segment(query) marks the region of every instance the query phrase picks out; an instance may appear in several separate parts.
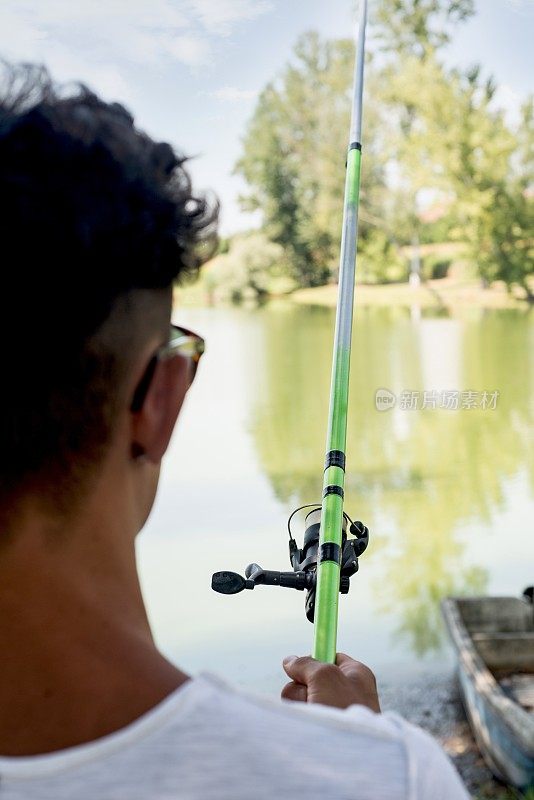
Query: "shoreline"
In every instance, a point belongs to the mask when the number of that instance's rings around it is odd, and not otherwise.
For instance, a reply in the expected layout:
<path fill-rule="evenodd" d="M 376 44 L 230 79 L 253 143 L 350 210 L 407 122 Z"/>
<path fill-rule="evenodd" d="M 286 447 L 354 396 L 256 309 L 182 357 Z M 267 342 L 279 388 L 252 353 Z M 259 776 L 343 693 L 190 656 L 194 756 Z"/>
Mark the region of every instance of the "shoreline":
<path fill-rule="evenodd" d="M 517 294 L 510 294 L 504 285 L 498 282 L 484 289 L 478 280 L 447 277 L 423 281 L 417 288 L 406 283 L 379 284 L 375 285 L 356 283 L 355 292 L 355 305 L 361 307 L 383 307 L 416 309 L 447 313 L 469 309 L 498 310 L 516 310 L 529 311 L 530 304 Z M 264 298 L 264 303 L 285 302 L 292 304 L 335 308 L 337 304 L 338 284 L 329 284 L 317 287 L 297 289 L 291 292 L 275 293 Z M 234 305 L 227 297 L 219 296 L 216 291 L 210 291 L 200 282 L 186 287 L 175 286 L 174 291 L 174 304 L 184 307 L 226 307 Z M 261 304 L 257 298 L 247 296 L 239 305 L 249 307 Z"/>
<path fill-rule="evenodd" d="M 417 288 L 407 283 L 372 285 L 356 283 L 355 294 L 355 304 L 363 306 L 399 306 L 429 308 L 446 311 L 463 307 L 476 307 L 488 309 L 529 309 L 527 301 L 508 292 L 503 284 L 497 283 L 484 289 L 477 280 L 464 280 L 446 277 L 422 282 Z M 337 284 L 332 284 L 314 288 L 295 290 L 288 298 L 294 303 L 335 307 L 337 302 Z"/>

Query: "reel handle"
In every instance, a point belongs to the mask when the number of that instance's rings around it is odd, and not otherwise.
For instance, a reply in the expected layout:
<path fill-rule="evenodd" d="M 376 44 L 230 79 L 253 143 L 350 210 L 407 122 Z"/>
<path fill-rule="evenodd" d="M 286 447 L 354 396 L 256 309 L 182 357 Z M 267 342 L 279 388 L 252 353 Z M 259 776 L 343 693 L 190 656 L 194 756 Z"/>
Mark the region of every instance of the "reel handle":
<path fill-rule="evenodd" d="M 301 591 L 310 588 L 315 585 L 315 575 L 309 572 L 285 572 L 265 570 L 257 564 L 253 563 L 248 565 L 245 571 L 245 575 L 256 585 L 263 585 L 278 586 L 295 589 Z"/>
<path fill-rule="evenodd" d="M 253 589 L 254 585 L 253 581 L 247 580 L 237 573 L 226 571 L 220 571 L 212 574 L 211 588 L 218 593 L 230 595 L 239 593 L 245 589 Z"/>
<path fill-rule="evenodd" d="M 239 593 L 245 589 L 253 589 L 258 585 L 278 586 L 295 589 L 301 591 L 314 588 L 315 584 L 315 573 L 309 572 L 285 572 L 265 570 L 257 564 L 253 563 L 248 565 L 245 571 L 245 578 L 237 573 L 226 571 L 217 572 L 212 575 L 211 588 L 218 593 L 230 595 Z"/>

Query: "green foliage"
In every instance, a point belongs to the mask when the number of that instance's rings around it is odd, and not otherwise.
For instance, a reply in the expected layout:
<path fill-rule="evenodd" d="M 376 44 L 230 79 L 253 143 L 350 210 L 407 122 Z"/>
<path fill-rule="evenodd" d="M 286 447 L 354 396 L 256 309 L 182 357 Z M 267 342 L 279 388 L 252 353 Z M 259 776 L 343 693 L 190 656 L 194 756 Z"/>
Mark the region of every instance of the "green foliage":
<path fill-rule="evenodd" d="M 288 65 L 278 80 L 268 85 L 261 95 L 243 143 L 243 155 L 236 167 L 248 183 L 251 192 L 243 200 L 244 209 L 263 211 L 266 233 L 288 252 L 292 275 L 302 287 L 326 283 L 337 268 L 343 202 L 345 154 L 350 115 L 349 93 L 352 81 L 354 50 L 351 40 L 321 41 L 317 33 L 309 33 L 300 38 L 296 46 L 294 63 Z M 362 182 L 362 195 L 371 211 L 377 190 L 383 182 L 381 164 L 371 145 L 366 152 Z M 379 125 L 376 115 L 370 109 L 367 121 L 369 130 Z M 362 227 L 365 234 L 366 223 L 363 219 Z"/>
<path fill-rule="evenodd" d="M 406 280 L 408 273 L 408 261 L 402 257 L 397 248 L 382 230 L 375 229 L 362 241 L 359 258 L 359 267 L 361 280 L 365 283 L 385 283 Z"/>
<path fill-rule="evenodd" d="M 439 279 L 447 276 L 451 263 L 451 259 L 447 258 L 442 255 L 437 254 L 427 256 L 423 259 L 422 270 L 424 277 L 432 279 Z"/>
<path fill-rule="evenodd" d="M 420 244 L 445 242 L 450 241 L 455 224 L 454 214 L 449 210 L 435 220 L 427 222 L 419 227 Z"/>
<path fill-rule="evenodd" d="M 286 270 L 283 247 L 267 239 L 260 231 L 244 235 L 236 236 L 230 241 L 227 252 L 218 256 L 204 269 L 203 276 L 204 283 L 209 292 L 215 293 L 220 297 L 238 302 L 244 299 L 260 299 L 271 292 L 274 283 L 283 291 L 284 287 L 284 274 Z M 293 284 L 289 283 L 285 279 L 286 290 L 294 288 Z"/>
<path fill-rule="evenodd" d="M 416 239 L 423 243 L 457 240 L 466 244 L 480 276 L 488 282 L 501 279 L 511 288 L 518 286 L 533 300 L 531 278 L 534 271 L 533 230 L 534 165 L 533 100 L 525 104 L 521 123 L 514 131 L 495 105 L 495 84 L 476 67 L 464 71 L 447 68 L 440 59 L 440 48 L 449 41 L 454 26 L 474 14 L 474 0 L 380 0 L 374 10 L 374 41 L 387 48 L 387 55 L 376 59 L 371 51 L 367 65 L 359 243 L 362 279 L 372 283 L 404 279 L 407 273 L 398 249 Z M 336 279 L 339 254 L 344 184 L 344 155 L 347 142 L 354 50 L 351 40 L 322 41 L 317 33 L 308 33 L 297 42 L 292 62 L 263 90 L 243 141 L 243 153 L 236 169 L 248 183 L 249 193 L 242 199 L 244 208 L 263 212 L 265 235 L 284 249 L 290 275 L 300 287 L 317 286 Z M 431 196 L 438 213 L 425 214 Z"/>
<path fill-rule="evenodd" d="M 377 36 L 384 49 L 390 52 L 416 55 L 420 58 L 424 58 L 438 48 L 447 44 L 450 40 L 452 26 L 465 20 L 474 14 L 474 0 L 382 0 L 376 4 L 373 20 Z"/>
<path fill-rule="evenodd" d="M 471 230 L 473 251 L 477 258 L 480 272 L 484 280 L 489 283 L 495 280 L 504 280 L 509 287 L 517 286 L 521 287 L 530 301 L 534 301 L 534 296 L 529 280 L 532 273 L 534 258 L 534 241 L 533 232 L 534 204 L 532 199 L 518 192 L 512 191 L 503 184 L 487 194 L 487 202 L 473 214 Z"/>
<path fill-rule="evenodd" d="M 500 168 L 492 182 L 486 174 L 473 173 L 470 197 L 472 201 L 470 222 L 465 226 L 473 253 L 477 259 L 481 275 L 486 281 L 503 280 L 510 287 L 521 286 L 530 302 L 534 301 L 534 296 L 530 279 L 534 270 L 534 146 L 534 106 L 532 97 L 523 109 L 522 119 L 517 137 L 509 137 L 508 146 L 495 156 L 500 159 Z M 493 142 L 488 148 L 490 157 L 495 148 Z"/>
<path fill-rule="evenodd" d="M 395 67 L 386 67 L 387 81 L 383 98 L 390 108 L 393 121 L 390 150 L 397 166 L 397 179 L 406 202 L 404 230 L 416 232 L 422 241 L 439 241 L 445 238 L 467 242 L 472 261 L 485 281 L 502 280 L 510 287 L 519 286 L 530 296 L 529 279 L 534 270 L 533 230 L 531 221 L 534 213 L 532 189 L 534 179 L 533 156 L 533 106 L 530 100 L 525 106 L 521 123 L 516 132 L 510 128 L 501 112 L 494 107 L 495 84 L 483 77 L 477 66 L 464 73 L 445 69 L 434 53 L 428 53 L 424 61 L 412 55 L 399 55 Z M 444 209 L 441 225 L 422 226 L 414 210 L 410 219 L 409 207 L 416 208 L 418 197 L 430 188 L 441 196 Z"/>

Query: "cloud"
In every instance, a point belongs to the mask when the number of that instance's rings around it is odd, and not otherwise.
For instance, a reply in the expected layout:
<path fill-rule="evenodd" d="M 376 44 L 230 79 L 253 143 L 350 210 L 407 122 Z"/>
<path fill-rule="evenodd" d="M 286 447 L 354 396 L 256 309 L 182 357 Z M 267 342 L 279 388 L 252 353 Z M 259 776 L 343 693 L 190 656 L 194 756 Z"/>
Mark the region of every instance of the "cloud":
<path fill-rule="evenodd" d="M 206 38 L 190 33 L 184 33 L 173 36 L 163 36 L 158 42 L 158 51 L 160 55 L 164 55 L 191 67 L 196 67 L 200 66 L 208 61 L 210 56 L 211 50 L 210 44 Z"/>
<path fill-rule="evenodd" d="M 170 0 L 127 0 L 106 0 L 106 4 L 96 3 L 92 0 L 45 0 L 3 0 L 0 9 L 0 49 L 11 58 L 33 58 L 44 55 L 48 59 L 57 48 L 69 49 L 93 63 L 101 63 L 112 56 L 114 61 L 124 61 L 139 65 L 156 65 L 168 58 L 188 64 L 197 64 L 206 57 L 209 49 L 204 32 L 191 30 L 194 21 Z"/>
<path fill-rule="evenodd" d="M 196 68 L 211 61 L 217 37 L 226 36 L 239 22 L 257 17 L 271 7 L 269 0 L 149 0 L 108 0 L 104 3 L 84 0 L 0 0 L 0 54 L 11 60 L 40 61 L 47 64 L 59 80 L 69 80 L 81 77 L 107 95 L 119 94 L 123 97 L 133 94 L 133 88 L 128 92 L 124 76 L 132 66 L 164 71 L 171 62 Z"/>
<path fill-rule="evenodd" d="M 257 90 L 240 89 L 236 87 L 228 86 L 224 86 L 208 94 L 213 97 L 222 102 L 237 102 L 244 101 L 256 98 L 258 94 Z"/>
<path fill-rule="evenodd" d="M 268 0 L 189 0 L 190 7 L 199 18 L 204 26 L 210 30 L 218 29 L 222 32 L 226 32 L 230 26 L 240 21 L 253 19 L 272 9 L 272 3 Z"/>

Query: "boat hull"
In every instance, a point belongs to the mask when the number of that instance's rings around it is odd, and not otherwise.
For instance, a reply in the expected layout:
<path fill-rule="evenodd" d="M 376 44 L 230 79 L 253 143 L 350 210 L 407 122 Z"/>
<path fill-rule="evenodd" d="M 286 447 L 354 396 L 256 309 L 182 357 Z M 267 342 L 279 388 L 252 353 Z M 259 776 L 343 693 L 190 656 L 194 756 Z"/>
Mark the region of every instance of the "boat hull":
<path fill-rule="evenodd" d="M 514 598 L 446 598 L 442 604 L 442 610 L 451 640 L 456 650 L 459 680 L 465 709 L 477 744 L 486 762 L 496 777 L 521 789 L 534 787 L 534 713 L 530 713 L 504 691 L 480 654 L 493 652 L 492 658 L 503 660 L 502 652 L 508 650 L 504 660 L 508 666 L 517 663 L 517 672 L 531 673 L 534 659 L 531 609 L 527 609 L 523 602 Z M 488 638 L 494 637 L 498 647 L 488 647 Z"/>
<path fill-rule="evenodd" d="M 458 673 L 464 707 L 478 746 L 486 762 L 496 777 L 519 788 L 525 789 L 534 786 L 534 755 L 523 750 L 521 744 L 512 734 L 500 715 L 494 712 L 484 696 L 478 693 L 469 672 L 459 664 Z"/>

